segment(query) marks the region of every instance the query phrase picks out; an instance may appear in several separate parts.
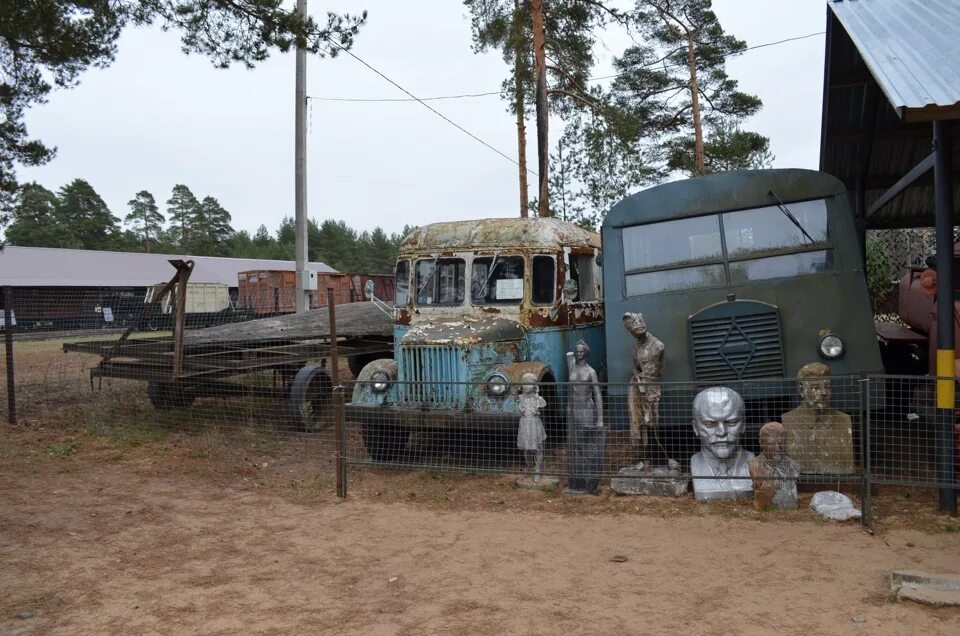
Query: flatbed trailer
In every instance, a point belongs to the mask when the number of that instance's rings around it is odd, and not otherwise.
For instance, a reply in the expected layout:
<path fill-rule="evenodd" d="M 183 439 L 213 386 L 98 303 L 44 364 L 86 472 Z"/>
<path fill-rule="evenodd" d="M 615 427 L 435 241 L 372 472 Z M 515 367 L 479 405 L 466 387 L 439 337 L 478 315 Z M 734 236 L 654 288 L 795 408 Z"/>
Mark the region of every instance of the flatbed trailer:
<path fill-rule="evenodd" d="M 88 341 L 63 344 L 64 351 L 98 355 L 102 359 L 90 371 L 91 384 L 100 377 L 147 381 L 149 401 L 159 410 L 188 408 L 197 397 L 255 396 L 283 399 L 291 419 L 308 429 L 320 428 L 328 419 L 321 416 L 331 403 L 334 376 L 325 365 L 331 354 L 335 335 L 338 358 L 347 358 L 352 369 L 359 370 L 369 360 L 389 356 L 393 350 L 392 308 L 382 303 L 361 302 L 336 306 L 335 324 L 331 325 L 327 307 L 300 314 L 293 314 L 182 332 L 182 340 L 179 348 L 176 337 Z M 260 386 L 236 381 L 239 376 L 271 370 L 275 375 L 273 386 Z"/>

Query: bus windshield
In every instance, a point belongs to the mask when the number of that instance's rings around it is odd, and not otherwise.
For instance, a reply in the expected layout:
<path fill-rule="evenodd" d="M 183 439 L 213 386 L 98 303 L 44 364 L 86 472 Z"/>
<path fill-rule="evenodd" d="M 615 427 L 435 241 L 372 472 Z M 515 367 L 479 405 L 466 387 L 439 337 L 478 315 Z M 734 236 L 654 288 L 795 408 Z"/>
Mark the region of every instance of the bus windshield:
<path fill-rule="evenodd" d="M 519 304 L 524 298 L 524 258 L 520 256 L 495 256 L 473 258 L 471 281 L 471 300 L 474 305 L 497 304 Z"/>
<path fill-rule="evenodd" d="M 753 280 L 761 280 L 822 272 L 832 268 L 832 252 L 829 243 L 826 201 L 818 199 L 785 204 L 802 229 L 776 205 L 623 228 L 622 232 L 627 295 L 632 296 L 683 289 L 723 286 Z"/>
<path fill-rule="evenodd" d="M 415 270 L 416 299 L 417 305 L 460 305 L 464 299 L 465 260 L 457 258 L 418 259 Z"/>

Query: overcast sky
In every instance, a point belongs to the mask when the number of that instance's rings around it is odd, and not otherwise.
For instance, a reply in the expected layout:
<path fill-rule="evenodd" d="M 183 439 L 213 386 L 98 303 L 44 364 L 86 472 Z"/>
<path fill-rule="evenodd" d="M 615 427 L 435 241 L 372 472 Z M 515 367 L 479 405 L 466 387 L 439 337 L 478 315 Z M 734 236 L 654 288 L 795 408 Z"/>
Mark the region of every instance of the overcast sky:
<path fill-rule="evenodd" d="M 58 148 L 57 157 L 44 167 L 19 170 L 21 181 L 35 180 L 53 190 L 78 177 L 90 182 L 118 217 L 127 214 L 127 203 L 139 189 L 151 190 L 163 210 L 174 184 L 186 183 L 198 197 L 213 195 L 232 213 L 235 227 L 253 232 L 262 222 L 273 231 L 284 216 L 293 214 L 294 55 L 277 55 L 254 69 L 216 70 L 204 57 L 182 55 L 177 33 L 150 29 L 128 29 L 121 38 L 115 64 L 86 72 L 77 88 L 54 92 L 48 103 L 29 111 L 29 133 Z M 308 152 L 308 212 L 311 217 L 343 219 L 354 228 L 398 231 L 406 224 L 425 224 L 433 221 L 515 215 L 518 204 L 516 166 L 443 121 L 418 103 L 345 103 L 310 100 Z M 310 0 L 311 12 L 369 10 L 369 20 L 357 39 L 353 52 L 419 97 L 497 91 L 508 69 L 498 54 L 475 55 L 471 50 L 469 18 L 459 0 Z M 748 52 L 728 62 L 729 74 L 764 101 L 764 109 L 745 126 L 769 136 L 777 167 L 816 167 L 818 163 L 824 37 L 818 36 Z M 714 6 L 724 28 L 752 46 L 823 31 L 826 13 L 824 0 L 714 0 Z M 394 98 L 405 95 L 355 60 L 343 55 L 333 60 L 311 58 L 308 64 L 308 94 L 319 97 Z M 516 124 L 498 96 L 430 102 L 437 110 L 511 157 L 516 153 Z M 613 29 L 601 35 L 601 62 L 594 75 L 610 73 L 609 58 L 629 44 L 623 33 Z M 527 133 L 535 139 L 532 121 Z"/>

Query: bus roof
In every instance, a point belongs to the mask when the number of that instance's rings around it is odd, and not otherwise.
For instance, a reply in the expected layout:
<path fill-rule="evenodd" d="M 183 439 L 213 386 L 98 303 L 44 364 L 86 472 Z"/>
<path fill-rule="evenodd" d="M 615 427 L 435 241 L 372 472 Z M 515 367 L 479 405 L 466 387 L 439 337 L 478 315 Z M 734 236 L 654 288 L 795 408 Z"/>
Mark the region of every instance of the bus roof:
<path fill-rule="evenodd" d="M 769 206 L 776 202 L 769 192 L 773 191 L 784 202 L 795 201 L 847 193 L 843 183 L 835 177 L 818 171 L 802 169 L 770 169 L 735 171 L 676 181 L 660 185 L 638 192 L 623 199 L 610 210 L 603 223 L 604 229 L 630 226 L 657 221 L 694 216 L 729 210 Z"/>
<path fill-rule="evenodd" d="M 527 248 L 555 250 L 562 247 L 587 247 L 600 248 L 600 236 L 573 224 L 553 218 L 493 218 L 466 221 L 438 222 L 418 228 L 405 237 L 399 248 L 400 254 L 499 248 Z"/>

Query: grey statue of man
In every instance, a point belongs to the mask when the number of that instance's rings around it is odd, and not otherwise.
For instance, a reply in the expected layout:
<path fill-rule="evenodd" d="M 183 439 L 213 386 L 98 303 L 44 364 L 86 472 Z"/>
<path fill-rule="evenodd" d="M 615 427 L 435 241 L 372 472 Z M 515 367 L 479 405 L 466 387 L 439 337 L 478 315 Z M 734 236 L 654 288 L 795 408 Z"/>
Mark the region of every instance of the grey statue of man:
<path fill-rule="evenodd" d="M 590 351 L 589 346 L 581 339 L 573 351 L 567 353 L 569 384 L 567 408 L 569 482 L 566 494 L 597 494 L 603 467 L 605 436 L 602 396 L 597 373 L 587 362 Z"/>
<path fill-rule="evenodd" d="M 647 459 L 648 429 L 658 426 L 661 391 L 660 382 L 665 366 L 665 348 L 663 343 L 649 332 L 642 313 L 628 313 L 623 314 L 624 327 L 635 339 L 632 354 L 634 372 L 630 380 L 628 392 L 628 403 L 630 419 L 631 438 L 637 450 L 641 461 Z"/>
<path fill-rule="evenodd" d="M 694 481 L 694 493 L 697 500 L 748 498 L 753 495 L 748 462 L 754 458 L 754 454 L 742 448 L 738 441 L 744 427 L 744 403 L 738 392 L 726 387 L 710 387 L 698 393 L 693 402 L 693 427 L 701 442 L 701 451 L 691 457 L 691 475 Z"/>

